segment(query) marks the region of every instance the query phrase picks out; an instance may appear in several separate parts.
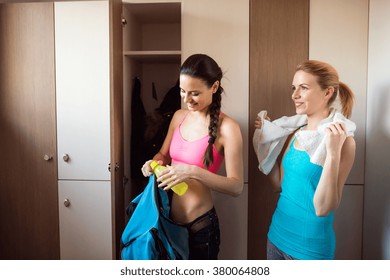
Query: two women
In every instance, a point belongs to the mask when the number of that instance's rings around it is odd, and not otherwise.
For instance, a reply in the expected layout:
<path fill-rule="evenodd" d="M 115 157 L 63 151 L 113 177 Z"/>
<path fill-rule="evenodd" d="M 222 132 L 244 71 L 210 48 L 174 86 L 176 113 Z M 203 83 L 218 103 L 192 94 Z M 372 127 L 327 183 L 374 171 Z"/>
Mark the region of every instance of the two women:
<path fill-rule="evenodd" d="M 281 193 L 268 233 L 267 259 L 333 259 L 336 243 L 333 227 L 333 212 L 340 204 L 344 185 L 354 162 L 356 145 L 353 136 L 356 126 L 348 118 L 351 114 L 353 103 L 353 93 L 344 83 L 340 82 L 336 70 L 329 64 L 309 59 L 297 67 L 292 84 L 292 100 L 296 109 L 297 116 L 281 118 L 272 122 L 264 115 L 256 120 L 255 125 L 259 140 L 254 142 L 260 165 L 267 163 L 264 173 L 269 176 L 275 190 Z M 183 64 L 180 70 L 180 85 L 182 98 L 187 107 L 176 112 L 171 122 L 167 136 L 160 150 L 153 158 L 168 167 L 159 178 L 160 186 L 167 190 L 181 182 L 186 182 L 189 186 L 187 193 L 182 196 L 172 195 L 171 219 L 188 226 L 190 233 L 190 259 L 217 259 L 220 241 L 218 217 L 213 205 L 212 190 L 235 196 L 239 195 L 243 188 L 242 140 L 240 129 L 236 122 L 221 112 L 221 95 L 223 91 L 221 85 L 222 71 L 215 61 L 206 55 L 197 54 L 189 57 Z M 142 168 L 143 175 L 149 176 L 151 172 L 149 159 Z M 226 176 L 216 174 L 223 160 L 225 160 Z M 276 145 L 269 145 L 269 141 L 273 136 Z M 280 162 L 276 159 L 283 150 Z M 275 150 L 285 144 L 285 149 Z"/>

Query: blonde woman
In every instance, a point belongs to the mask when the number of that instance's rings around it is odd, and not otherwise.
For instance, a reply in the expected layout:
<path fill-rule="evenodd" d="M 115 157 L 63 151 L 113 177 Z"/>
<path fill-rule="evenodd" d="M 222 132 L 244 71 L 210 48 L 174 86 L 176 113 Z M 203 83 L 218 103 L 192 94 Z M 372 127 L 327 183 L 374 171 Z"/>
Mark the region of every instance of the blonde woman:
<path fill-rule="evenodd" d="M 336 239 L 333 227 L 333 212 L 339 205 L 342 198 L 343 188 L 354 162 L 356 148 L 353 133 L 356 127 L 354 123 L 347 119 L 351 114 L 353 103 L 353 94 L 349 87 L 340 81 L 336 70 L 330 65 L 321 61 L 309 60 L 297 66 L 293 80 L 291 97 L 296 109 L 297 116 L 278 119 L 270 123 L 268 118 L 262 119 L 258 117 L 255 122 L 255 126 L 259 130 L 272 131 L 272 126 L 283 124 L 284 129 L 290 136 L 286 138 L 286 148 L 279 163 L 276 159 L 269 173 L 265 172 L 269 177 L 275 191 L 280 192 L 280 196 L 272 220 L 268 233 L 267 258 L 272 260 L 287 259 L 334 259 L 336 244 Z M 271 125 L 271 130 L 266 129 L 265 125 Z M 257 146 L 257 150 L 261 152 L 261 147 Z"/>

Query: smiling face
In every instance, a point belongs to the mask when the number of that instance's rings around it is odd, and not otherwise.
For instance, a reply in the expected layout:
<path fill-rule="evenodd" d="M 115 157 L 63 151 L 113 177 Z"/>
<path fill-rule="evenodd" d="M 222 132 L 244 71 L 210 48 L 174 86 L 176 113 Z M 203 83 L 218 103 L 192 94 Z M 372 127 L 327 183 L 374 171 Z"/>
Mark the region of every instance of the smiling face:
<path fill-rule="evenodd" d="M 320 85 L 318 84 L 316 76 L 300 70 L 295 73 L 293 80 L 292 87 L 292 99 L 295 105 L 297 115 L 298 114 L 307 114 L 308 116 L 315 115 L 323 114 L 328 111 L 328 103 L 329 99 L 332 95 L 334 89 L 330 87 L 326 89 L 321 89 Z"/>
<path fill-rule="evenodd" d="M 212 98 L 218 87 L 219 83 L 217 80 L 210 89 L 203 80 L 183 74 L 180 77 L 180 93 L 182 98 L 184 102 L 187 106 L 190 111 L 202 111 L 207 113 L 209 105 L 212 103 Z"/>

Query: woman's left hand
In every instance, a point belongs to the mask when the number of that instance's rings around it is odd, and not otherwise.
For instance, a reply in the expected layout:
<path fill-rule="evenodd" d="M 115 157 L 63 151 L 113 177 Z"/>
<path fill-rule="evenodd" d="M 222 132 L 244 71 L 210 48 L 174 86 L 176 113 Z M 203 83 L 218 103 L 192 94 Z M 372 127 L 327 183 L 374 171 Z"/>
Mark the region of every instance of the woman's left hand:
<path fill-rule="evenodd" d="M 163 187 L 165 189 L 163 190 L 168 190 L 174 186 L 189 179 L 190 177 L 191 171 L 191 166 L 186 164 L 178 164 L 180 165 L 169 166 L 171 165 L 166 165 L 167 168 L 163 171 L 157 180 L 159 182 L 159 187 Z"/>
<path fill-rule="evenodd" d="M 327 139 L 326 144 L 327 153 L 331 155 L 334 154 L 340 154 L 341 150 L 342 147 L 347 137 L 347 133 L 345 124 L 343 123 L 336 123 L 329 125 L 326 130 L 327 135 Z"/>

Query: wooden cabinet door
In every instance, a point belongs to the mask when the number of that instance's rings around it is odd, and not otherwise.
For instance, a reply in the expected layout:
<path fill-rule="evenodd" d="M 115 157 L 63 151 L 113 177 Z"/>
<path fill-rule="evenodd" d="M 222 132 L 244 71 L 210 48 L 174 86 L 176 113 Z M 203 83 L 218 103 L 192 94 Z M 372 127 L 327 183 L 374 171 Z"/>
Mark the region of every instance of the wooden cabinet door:
<path fill-rule="evenodd" d="M 111 153 L 111 173 L 112 215 L 113 219 L 112 223 L 113 233 L 113 254 L 115 258 L 120 259 L 120 239 L 125 226 L 125 212 L 124 183 L 124 131 L 123 76 L 123 46 L 122 23 L 122 0 L 109 0 L 110 26 L 110 101 L 110 131 Z"/>
<path fill-rule="evenodd" d="M 308 58 L 309 50 L 309 35 L 308 31 L 309 19 L 309 0 L 296 1 L 293 5 L 286 5 L 286 1 L 250 0 L 250 8 L 250 77 L 249 136 L 251 140 L 254 132 L 254 122 L 258 112 L 266 108 L 271 115 L 272 119 L 276 119 L 284 115 L 294 115 L 294 108 L 292 102 L 286 95 L 291 87 L 291 80 L 294 74 L 294 66 Z M 279 195 L 272 192 L 269 179 L 258 170 L 258 161 L 252 145 L 249 150 L 248 181 L 248 259 L 266 259 L 266 253 L 267 235 L 272 216 L 276 206 Z M 295 29 L 302 31 L 294 35 L 294 39 L 289 38 Z M 284 20 L 274 20 L 279 18 Z"/>
<path fill-rule="evenodd" d="M 57 171 L 55 117 L 54 43 L 53 8 L 53 3 L 14 3 L 12 4 L 0 4 L 0 144 L 2 158 L 0 164 L 0 259 L 59 259 L 59 244 L 57 186 Z"/>

